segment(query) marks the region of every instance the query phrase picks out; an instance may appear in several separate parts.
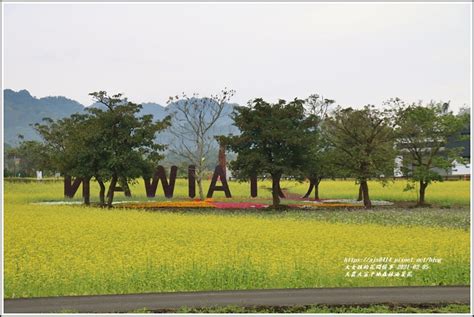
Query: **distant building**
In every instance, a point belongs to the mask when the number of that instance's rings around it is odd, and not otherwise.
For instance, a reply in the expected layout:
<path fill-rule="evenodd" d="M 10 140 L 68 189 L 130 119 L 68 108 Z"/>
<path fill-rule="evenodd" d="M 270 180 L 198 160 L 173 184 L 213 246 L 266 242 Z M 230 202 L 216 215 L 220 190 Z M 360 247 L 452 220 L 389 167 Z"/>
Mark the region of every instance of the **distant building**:
<path fill-rule="evenodd" d="M 470 134 L 470 130 L 471 129 L 467 128 L 461 132 L 461 136 L 463 140 L 458 140 L 451 138 L 448 142 L 446 148 L 450 148 L 463 147 L 463 152 L 462 150 L 461 157 L 466 161 L 466 165 L 454 161 L 455 166 L 447 170 L 437 169 L 439 168 L 432 169 L 440 175 L 445 176 L 464 176 L 462 175 L 470 176 L 471 172 L 470 167 L 471 167 L 470 152 L 471 154 Z M 403 155 L 398 155 L 395 159 L 394 177 L 404 177 L 402 170 L 403 162 Z"/>
<path fill-rule="evenodd" d="M 454 167 L 448 171 L 448 175 L 470 175 L 471 173 L 470 169 L 471 165 L 470 155 L 471 151 L 470 134 L 470 130 L 471 129 L 467 128 L 461 132 L 461 137 L 466 139 L 464 140 L 452 140 L 448 143 L 447 148 L 463 147 L 463 151 L 461 155 L 464 160 L 470 164 L 464 165 L 465 164 L 460 164 L 456 162 Z"/>

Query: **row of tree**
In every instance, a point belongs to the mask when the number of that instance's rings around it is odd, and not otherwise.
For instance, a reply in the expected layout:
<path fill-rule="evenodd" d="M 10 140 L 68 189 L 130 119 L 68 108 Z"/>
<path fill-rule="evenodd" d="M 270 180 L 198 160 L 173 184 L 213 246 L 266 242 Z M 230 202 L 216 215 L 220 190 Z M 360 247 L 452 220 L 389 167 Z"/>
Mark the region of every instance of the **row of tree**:
<path fill-rule="evenodd" d="M 310 179 L 310 186 L 306 198 L 314 191 L 317 200 L 320 181 L 325 178 L 354 177 L 360 186 L 360 197 L 366 207 L 371 208 L 368 180 L 375 179 L 385 182 L 393 177 L 397 157 L 403 157 L 401 171 L 413 181 L 419 183 L 419 204 L 424 204 L 426 187 L 433 181 L 443 180 L 438 170 L 447 170 L 456 162 L 463 163 L 460 147 L 447 147 L 449 141 L 459 139 L 462 131 L 469 124 L 469 113 L 465 111 L 456 115 L 451 112 L 447 103 L 405 104 L 400 99 L 390 99 L 381 110 L 373 106 L 366 106 L 360 109 L 333 107 L 335 101 L 315 95 L 306 98 L 270 103 L 260 98 L 254 99 L 246 106 L 237 106 L 231 115 L 241 134 L 218 137 L 219 141 L 238 156 L 229 165 L 234 177 L 240 180 L 267 175 L 272 179 L 273 207 L 279 207 L 281 192 L 279 182 L 282 177 L 290 176 L 300 180 Z M 224 105 L 235 93 L 225 88 L 219 95 L 203 98 L 182 96 L 169 99 L 178 103 L 177 112 L 159 121 L 154 121 L 151 115 L 138 116 L 141 106 L 129 101 L 120 94 L 111 96 L 103 91 L 90 94 L 104 108 L 87 108 L 85 113 L 55 121 L 47 119 L 35 127 L 44 142 L 24 141 L 14 150 L 17 155 L 35 158 L 36 168 L 87 179 L 95 178 L 100 186 L 100 203 L 111 206 L 117 186 L 127 189 L 129 183 L 141 176 L 151 177 L 166 148 L 196 166 L 196 179 L 200 197 L 204 199 L 202 181 L 205 170 L 204 161 L 215 144 L 211 132 L 217 120 L 223 116 Z M 168 145 L 159 143 L 159 132 L 168 129 L 176 136 L 176 141 Z M 107 181 L 110 186 L 105 194 Z"/>
<path fill-rule="evenodd" d="M 297 99 L 290 102 L 280 101 L 275 104 L 268 103 L 261 99 L 255 99 L 246 107 L 238 107 L 234 115 L 235 124 L 241 131 L 241 135 L 228 137 L 226 141 L 230 149 L 238 153 L 237 159 L 230 164 L 238 179 L 245 179 L 257 174 L 270 174 L 273 181 L 272 190 L 274 207 L 280 203 L 277 189 L 280 177 L 285 174 L 310 179 L 310 187 L 307 196 L 315 189 L 315 198 L 318 198 L 318 185 L 323 178 L 352 177 L 360 184 L 360 195 L 366 208 L 371 208 L 368 180 L 376 179 L 386 183 L 393 175 L 397 167 L 396 158 L 402 158 L 403 163 L 398 167 L 403 174 L 419 184 L 418 204 L 424 205 L 427 185 L 434 181 L 442 181 L 441 171 L 446 171 L 456 163 L 465 163 L 461 155 L 462 147 L 447 147 L 449 142 L 460 138 L 462 130 L 469 126 L 469 113 L 465 111 L 456 116 L 450 111 L 448 103 L 431 103 L 427 105 L 416 104 L 406 105 L 399 99 L 390 99 L 382 110 L 370 105 L 360 109 L 335 107 L 331 112 L 327 111 L 333 101 L 314 95 L 305 100 Z"/>

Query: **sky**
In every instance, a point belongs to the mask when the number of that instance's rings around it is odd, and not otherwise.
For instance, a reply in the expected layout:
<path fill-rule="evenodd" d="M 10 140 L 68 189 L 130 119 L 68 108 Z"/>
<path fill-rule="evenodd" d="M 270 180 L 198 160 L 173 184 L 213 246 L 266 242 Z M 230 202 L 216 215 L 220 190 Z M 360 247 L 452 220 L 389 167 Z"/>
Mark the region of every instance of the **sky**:
<path fill-rule="evenodd" d="M 225 87 L 236 90 L 232 101 L 243 105 L 253 98 L 260 97 L 269 100 L 303 98 L 316 92 L 342 106 L 360 107 L 366 104 L 380 105 L 389 98 L 398 97 L 408 102 L 425 101 L 450 101 L 454 109 L 471 104 L 470 95 L 470 4 L 411 3 L 339 3 L 261 4 L 241 3 L 161 4 L 157 3 L 137 4 L 11 4 L 4 4 L 4 87 L 16 90 L 26 89 L 36 97 L 63 95 L 87 105 L 93 103 L 87 93 L 103 90 L 113 93 L 121 92 L 133 102 L 156 102 L 164 105 L 171 95 L 198 93 L 202 96 L 216 93 Z"/>

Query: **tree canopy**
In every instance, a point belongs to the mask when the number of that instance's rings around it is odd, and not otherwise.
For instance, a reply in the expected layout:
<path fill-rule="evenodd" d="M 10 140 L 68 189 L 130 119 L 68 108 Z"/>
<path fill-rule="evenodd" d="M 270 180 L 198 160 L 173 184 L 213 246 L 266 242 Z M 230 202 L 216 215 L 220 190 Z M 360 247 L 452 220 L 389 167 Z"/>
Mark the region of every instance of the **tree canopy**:
<path fill-rule="evenodd" d="M 425 194 L 427 186 L 434 181 L 443 181 L 441 173 L 446 172 L 457 163 L 465 163 L 461 155 L 463 147 L 447 147 L 449 142 L 459 140 L 463 129 L 468 129 L 469 117 L 469 113 L 462 113 L 459 115 L 454 115 L 449 109 L 449 103 L 439 102 L 438 103 L 432 102 L 426 105 L 416 104 L 406 105 L 398 99 L 395 99 L 390 102 L 397 105 L 396 128 L 396 133 L 397 141 L 396 146 L 399 153 L 403 158 L 402 172 L 414 181 L 419 183 L 419 189 L 418 204 L 421 205 L 425 204 Z"/>
<path fill-rule="evenodd" d="M 209 156 L 211 152 L 215 152 L 216 146 L 216 142 L 213 133 L 218 120 L 230 114 L 225 112 L 226 106 L 236 91 L 225 88 L 218 94 L 201 98 L 196 94 L 190 97 L 183 93 L 181 97 L 179 96 L 170 97 L 168 103 L 173 102 L 176 104 L 176 109 L 172 116 L 172 124 L 169 130 L 175 137 L 169 149 L 173 153 L 188 160 L 194 167 L 199 194 L 201 201 L 205 199 L 202 183 L 203 178 Z"/>
<path fill-rule="evenodd" d="M 230 165 L 235 177 L 242 180 L 248 179 L 257 175 L 268 174 L 272 177 L 272 188 L 273 206 L 277 208 L 280 203 L 279 193 L 280 193 L 279 180 L 285 174 L 300 177 L 304 177 L 304 168 L 309 159 L 311 137 L 315 131 L 314 127 L 316 118 L 314 115 L 306 115 L 304 106 L 305 101 L 301 99 L 296 99 L 290 102 L 280 100 L 274 104 L 264 101 L 260 97 L 249 102 L 248 107 L 237 107 L 233 115 L 234 123 L 241 130 L 241 135 L 224 138 L 225 142 L 231 150 L 238 154 L 237 158 Z"/>
<path fill-rule="evenodd" d="M 55 121 L 49 120 L 42 124 L 37 124 L 36 129 L 42 137 L 51 157 L 50 163 L 59 171 L 67 175 L 89 179 L 95 176 L 101 187 L 100 200 L 104 203 L 105 182 L 110 181 L 107 196 L 107 205 L 111 207 L 117 183 L 125 185 L 130 181 L 142 175 L 149 175 L 162 157 L 160 152 L 166 147 L 162 144 L 156 143 L 155 136 L 159 132 L 169 126 L 170 117 L 168 117 L 161 121 L 154 121 L 152 115 L 137 116 L 142 106 L 129 101 L 120 94 L 109 96 L 104 90 L 90 94 L 95 100 L 104 106 L 104 108 L 86 108 L 87 114 L 75 114 L 68 118 Z"/>
<path fill-rule="evenodd" d="M 9 164 L 12 171 L 13 176 L 34 176 L 35 172 L 40 170 L 45 171 L 45 170 L 52 171 L 48 168 L 50 159 L 44 146 L 41 142 L 29 140 L 21 140 L 18 146 L 5 149 L 5 165 Z"/>
<path fill-rule="evenodd" d="M 367 208 L 371 208 L 371 204 L 368 185 L 367 181 L 372 178 L 381 179 L 393 175 L 394 161 L 395 157 L 394 142 L 394 135 L 392 119 L 392 112 L 385 110 L 379 110 L 372 106 L 366 106 L 360 110 L 349 108 L 343 109 L 339 107 L 334 112 L 325 122 L 325 136 L 337 152 L 332 156 L 336 164 L 350 176 L 355 178 L 360 185 L 362 190 L 364 205 Z"/>
<path fill-rule="evenodd" d="M 312 137 L 308 141 L 310 146 L 308 150 L 309 152 L 308 158 L 303 169 L 303 172 L 310 182 L 310 186 L 303 198 L 308 198 L 313 190 L 314 188 L 314 198 L 319 201 L 319 185 L 322 179 L 327 178 L 335 177 L 337 173 L 337 167 L 334 163 L 334 155 L 336 154 L 333 148 L 323 134 L 324 122 L 327 118 L 329 108 L 334 102 L 334 100 L 324 98 L 317 94 L 312 94 L 305 101 L 305 108 L 307 115 L 313 117 L 313 130 Z"/>

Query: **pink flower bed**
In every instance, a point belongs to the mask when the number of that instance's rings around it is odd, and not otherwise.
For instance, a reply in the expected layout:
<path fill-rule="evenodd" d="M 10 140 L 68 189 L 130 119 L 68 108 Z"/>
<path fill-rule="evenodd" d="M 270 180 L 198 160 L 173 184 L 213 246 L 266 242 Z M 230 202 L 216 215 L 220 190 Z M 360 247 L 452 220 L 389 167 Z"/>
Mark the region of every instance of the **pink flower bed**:
<path fill-rule="evenodd" d="M 253 208 L 257 209 L 264 208 L 268 207 L 270 205 L 248 202 L 211 202 L 211 204 L 217 208 L 226 209 L 248 209 Z"/>

